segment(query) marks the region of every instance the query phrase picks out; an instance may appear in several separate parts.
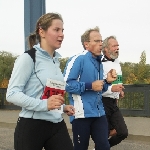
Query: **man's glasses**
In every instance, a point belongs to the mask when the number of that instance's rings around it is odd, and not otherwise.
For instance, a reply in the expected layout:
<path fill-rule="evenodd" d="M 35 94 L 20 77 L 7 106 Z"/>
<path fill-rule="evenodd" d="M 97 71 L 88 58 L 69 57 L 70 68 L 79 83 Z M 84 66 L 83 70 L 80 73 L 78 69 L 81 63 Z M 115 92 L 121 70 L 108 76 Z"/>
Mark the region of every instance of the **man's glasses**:
<path fill-rule="evenodd" d="M 93 40 L 94 42 L 99 43 L 103 43 L 103 41 L 101 40 Z M 87 42 L 91 42 L 93 41 L 89 41 Z"/>

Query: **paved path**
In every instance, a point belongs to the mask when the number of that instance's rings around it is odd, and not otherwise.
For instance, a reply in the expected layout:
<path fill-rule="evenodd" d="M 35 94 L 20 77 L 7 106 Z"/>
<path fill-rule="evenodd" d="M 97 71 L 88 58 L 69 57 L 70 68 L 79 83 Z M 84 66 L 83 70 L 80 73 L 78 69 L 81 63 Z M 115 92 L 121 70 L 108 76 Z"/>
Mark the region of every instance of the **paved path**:
<path fill-rule="evenodd" d="M 19 111 L 4 111 L 0 110 L 0 150 L 14 150 L 13 147 L 13 139 L 14 129 L 16 125 L 16 122 L 18 117 Z M 113 150 L 150 150 L 150 137 L 142 136 L 135 136 L 129 135 L 129 137 L 120 144 L 110 149 Z M 70 133 L 71 139 L 72 137 L 71 126 L 69 122 L 69 118 L 65 115 L 64 114 L 64 119 L 67 125 L 69 133 Z M 92 150 L 94 146 L 94 144 L 92 140 L 90 140 L 89 149 L 87 150 Z"/>

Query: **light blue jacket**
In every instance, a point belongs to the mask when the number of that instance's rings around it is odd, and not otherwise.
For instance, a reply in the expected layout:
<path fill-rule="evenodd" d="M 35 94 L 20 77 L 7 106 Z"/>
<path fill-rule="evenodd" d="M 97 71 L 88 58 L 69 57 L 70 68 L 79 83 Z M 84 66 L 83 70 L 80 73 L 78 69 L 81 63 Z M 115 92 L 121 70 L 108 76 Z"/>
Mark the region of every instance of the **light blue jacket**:
<path fill-rule="evenodd" d="M 41 100 L 41 98 L 44 88 L 46 84 L 47 78 L 50 78 L 55 80 L 64 81 L 62 72 L 61 71 L 59 67 L 60 65 L 58 58 L 61 56 L 56 52 L 55 53 L 55 57 L 51 58 L 49 54 L 44 50 L 41 49 L 39 44 L 34 46 L 35 50 L 36 48 L 36 53 L 35 57 L 36 61 L 35 66 L 35 73 L 34 70 L 34 64 L 32 59 L 28 53 L 24 53 L 18 57 L 16 61 L 15 62 L 14 66 L 9 83 L 6 96 L 7 101 L 19 106 L 23 108 L 19 115 L 20 117 L 38 119 L 50 121 L 56 123 L 62 121 L 63 117 L 62 119 L 61 113 L 57 112 L 58 111 L 52 110 L 48 111 L 47 104 L 47 99 L 45 100 Z"/>
<path fill-rule="evenodd" d="M 104 83 L 103 91 L 97 92 L 92 90 L 92 82 L 96 81 L 97 80 L 103 80 L 103 67 L 100 61 L 101 60 L 101 56 L 97 57 L 99 58 L 93 58 L 92 53 L 86 50 L 83 51 L 83 52 L 69 59 L 66 65 L 66 67 L 64 71 L 64 78 L 66 82 L 66 90 L 69 94 L 69 98 L 71 106 L 72 105 L 74 105 L 75 109 L 75 115 L 70 117 L 70 121 L 72 122 L 74 118 L 82 118 L 95 117 L 99 117 L 105 115 L 105 113 L 102 102 L 102 92 L 106 91 L 109 88 L 107 87 L 111 84 Z"/>

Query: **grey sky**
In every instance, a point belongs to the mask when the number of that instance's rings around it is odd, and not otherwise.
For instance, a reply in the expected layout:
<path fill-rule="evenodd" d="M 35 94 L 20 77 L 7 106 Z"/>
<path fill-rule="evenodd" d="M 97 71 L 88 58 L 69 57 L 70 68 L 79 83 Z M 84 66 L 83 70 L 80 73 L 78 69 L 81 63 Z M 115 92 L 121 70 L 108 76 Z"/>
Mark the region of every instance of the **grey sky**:
<path fill-rule="evenodd" d="M 94 27 L 99 26 L 103 39 L 110 35 L 114 35 L 117 37 L 120 47 L 120 54 L 119 59 L 123 62 L 139 62 L 142 51 L 146 50 L 147 59 L 147 63 L 150 63 L 150 46 L 149 42 L 150 36 L 150 10 L 149 12 L 150 1 L 148 0 L 102 0 L 52 0 L 46 0 L 46 12 L 57 12 L 61 14 L 64 20 L 64 29 L 65 38 L 63 42 L 62 47 L 58 50 L 63 57 L 69 57 L 77 53 L 80 53 L 83 49 L 80 40 L 81 35 L 86 29 Z M 3 50 L 11 52 L 16 54 L 20 54 L 24 52 L 24 15 L 23 17 L 24 9 L 24 0 L 0 0 L 0 19 L 1 17 L 0 26 L 0 51 Z"/>

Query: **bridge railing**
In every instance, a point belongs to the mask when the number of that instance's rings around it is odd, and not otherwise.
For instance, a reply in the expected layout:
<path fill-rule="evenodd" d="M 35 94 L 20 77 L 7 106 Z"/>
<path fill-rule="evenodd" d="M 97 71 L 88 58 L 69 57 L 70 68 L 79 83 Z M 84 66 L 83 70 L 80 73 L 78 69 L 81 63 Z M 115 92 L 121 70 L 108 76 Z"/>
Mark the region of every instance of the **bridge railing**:
<path fill-rule="evenodd" d="M 132 85 L 124 85 L 125 89 L 124 88 L 125 96 L 125 97 L 121 99 L 118 100 L 118 105 L 121 111 L 124 116 L 135 116 L 150 117 L 150 84 L 139 84 L 135 85 L 136 84 Z M 12 104 L 8 102 L 7 103 L 6 97 L 6 93 L 7 89 L 5 88 L 0 88 L 0 109 L 21 109 L 21 108 Z M 68 104 L 68 97 L 66 94 L 65 99 L 66 104 Z"/>
<path fill-rule="evenodd" d="M 0 88 L 0 109 L 7 109 L 14 110 L 21 109 L 21 107 L 14 105 L 13 104 L 8 102 L 6 99 L 6 94 L 7 88 Z"/>
<path fill-rule="evenodd" d="M 128 116 L 141 116 L 150 117 L 150 84 L 139 84 L 135 85 L 136 84 L 132 85 L 124 85 L 125 87 L 125 91 L 124 89 L 125 95 L 126 96 L 122 99 L 119 99 L 118 104 L 119 107 L 123 115 Z"/>

